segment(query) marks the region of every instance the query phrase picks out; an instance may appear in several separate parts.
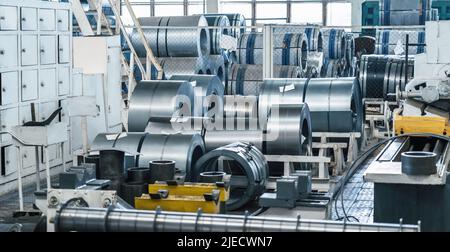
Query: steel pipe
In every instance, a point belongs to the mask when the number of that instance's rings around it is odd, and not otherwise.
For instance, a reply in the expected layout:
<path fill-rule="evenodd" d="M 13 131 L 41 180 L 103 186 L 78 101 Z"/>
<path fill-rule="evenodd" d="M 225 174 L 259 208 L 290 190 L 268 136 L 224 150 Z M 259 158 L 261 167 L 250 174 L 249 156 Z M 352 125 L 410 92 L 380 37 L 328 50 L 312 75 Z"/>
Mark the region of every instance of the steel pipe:
<path fill-rule="evenodd" d="M 304 75 L 305 71 L 306 73 L 308 56 L 308 47 L 307 38 L 304 33 L 283 33 L 279 34 L 275 34 L 273 40 L 274 47 L 273 48 L 274 65 L 283 65 L 298 66 Z M 239 64 L 263 64 L 263 33 L 245 33 L 247 34 L 242 34 L 238 41 L 238 45 L 236 53 L 237 60 Z"/>
<path fill-rule="evenodd" d="M 175 113 L 180 113 L 186 116 L 192 116 L 194 113 L 194 90 L 191 83 L 184 81 L 141 81 L 136 87 L 131 97 L 130 102 L 128 116 L 128 130 L 131 132 L 143 132 L 150 121 L 165 122 L 169 122 Z"/>
<path fill-rule="evenodd" d="M 73 231 L 84 232 L 210 232 L 318 232 L 420 232 L 420 226 L 416 225 L 390 224 L 369 224 L 353 222 L 343 222 L 324 220 L 308 220 L 300 218 L 283 218 L 285 217 L 274 218 L 253 216 L 192 213 L 119 209 L 115 208 L 111 209 L 93 208 L 62 208 L 57 213 L 55 220 L 55 230 L 58 232 L 69 232 Z"/>
<path fill-rule="evenodd" d="M 200 15 L 193 15 L 191 16 L 161 17 L 143 17 L 138 19 L 149 47 L 150 47 L 155 57 L 197 57 L 209 55 L 210 51 L 210 37 L 209 30 L 201 27 L 207 27 L 208 23 L 204 16 Z M 143 58 L 146 57 L 146 51 L 138 32 L 137 29 L 133 29 L 129 35 L 132 43 L 139 57 Z M 187 29 L 184 27 L 193 27 Z"/>
<path fill-rule="evenodd" d="M 265 189 L 265 185 L 269 175 L 268 168 L 268 164 L 263 154 L 253 145 L 246 143 L 235 143 L 221 147 L 207 153 L 199 159 L 195 166 L 195 169 L 192 173 L 191 180 L 195 182 L 199 180 L 201 173 L 207 171 L 215 171 L 219 170 L 218 163 L 219 158 L 227 158 L 238 164 L 232 167 L 238 167 L 241 169 L 224 169 L 224 172 L 231 173 L 231 181 L 234 180 L 233 176 L 237 176 L 240 175 L 246 177 L 246 183 L 239 185 L 235 185 L 231 182 L 231 192 L 230 198 L 226 203 L 226 208 L 229 210 L 235 210 L 241 208 L 250 201 L 254 200 L 262 194 Z"/>
<path fill-rule="evenodd" d="M 263 65 L 245 65 L 235 64 L 231 66 L 229 74 L 229 80 L 228 85 L 226 88 L 226 95 L 242 95 L 246 96 L 257 95 L 259 94 L 260 87 L 263 82 Z M 286 66 L 274 65 L 274 78 L 301 78 L 301 68 L 294 66 Z"/>

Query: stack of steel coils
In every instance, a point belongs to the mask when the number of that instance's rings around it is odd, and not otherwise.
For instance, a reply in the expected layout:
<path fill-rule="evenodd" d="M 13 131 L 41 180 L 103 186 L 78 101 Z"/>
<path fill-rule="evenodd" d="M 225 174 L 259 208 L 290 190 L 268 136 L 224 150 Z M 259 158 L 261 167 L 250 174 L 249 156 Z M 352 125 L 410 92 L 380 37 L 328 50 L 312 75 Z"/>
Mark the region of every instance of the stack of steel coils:
<path fill-rule="evenodd" d="M 361 61 L 360 72 L 360 76 L 359 76 L 362 88 L 362 94 L 363 98 L 378 99 L 389 101 L 395 101 L 395 96 L 389 94 L 395 94 L 397 89 L 404 92 L 406 84 L 414 78 L 414 58 L 410 58 L 407 63 L 405 57 L 394 56 L 372 55 L 363 55 Z M 408 67 L 408 77 L 405 81 L 406 75 L 406 67 Z"/>
<path fill-rule="evenodd" d="M 402 46 L 405 53 L 408 48 L 408 54 L 411 55 L 424 53 L 426 48 L 425 43 L 425 31 L 421 30 L 377 30 L 376 37 L 376 54 L 389 55 L 393 55 L 398 54 L 395 52 L 399 42 Z M 415 45 L 406 48 L 406 38 L 409 34 L 409 43 Z"/>
<path fill-rule="evenodd" d="M 431 7 L 432 0 L 380 0 L 380 24 L 388 26 L 390 25 L 395 26 L 420 25 L 425 25 L 425 22 L 428 21 L 433 20 L 434 17 L 432 8 Z"/>
<path fill-rule="evenodd" d="M 231 28 L 227 29 L 227 33 L 226 34 L 231 36 L 235 38 L 239 38 L 241 34 L 245 32 L 246 21 L 244 16 L 241 14 L 235 13 L 233 14 L 204 14 L 205 17 L 210 18 L 214 18 L 224 16 L 228 18 Z M 236 28 L 238 27 L 243 27 L 241 28 Z"/>
<path fill-rule="evenodd" d="M 222 53 L 221 44 L 220 46 L 221 40 L 223 35 L 229 35 L 230 31 L 230 21 L 227 16 L 223 15 L 217 15 L 212 14 L 208 15 L 204 15 L 210 28 L 211 54 L 214 55 L 219 55 Z"/>
<path fill-rule="evenodd" d="M 263 81 L 263 65 L 246 65 L 234 64 L 231 68 L 229 74 L 229 80 L 228 84 L 226 88 L 226 93 L 232 95 L 258 95 L 260 87 Z M 275 65 L 273 68 L 273 74 L 274 78 L 297 78 L 301 77 L 301 69 L 296 66 L 291 66 Z"/>

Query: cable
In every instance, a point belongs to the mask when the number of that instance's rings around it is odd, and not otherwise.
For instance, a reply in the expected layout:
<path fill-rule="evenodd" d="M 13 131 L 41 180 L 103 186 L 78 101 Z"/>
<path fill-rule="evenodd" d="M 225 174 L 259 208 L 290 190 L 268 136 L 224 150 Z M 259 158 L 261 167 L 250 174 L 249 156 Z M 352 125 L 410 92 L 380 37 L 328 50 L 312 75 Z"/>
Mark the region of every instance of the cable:
<path fill-rule="evenodd" d="M 347 184 L 347 180 L 361 167 L 355 165 L 363 158 L 367 158 L 371 154 L 377 149 L 383 145 L 393 140 L 404 137 L 431 137 L 440 139 L 444 141 L 450 142 L 450 137 L 429 133 L 412 133 L 410 134 L 405 134 L 392 137 L 384 140 L 376 144 L 370 148 L 357 158 L 352 164 L 349 168 L 343 179 L 343 181 L 339 187 L 337 191 L 338 195 L 335 200 L 335 211 L 338 218 L 337 220 L 342 220 L 344 219 L 348 221 L 352 218 L 357 220 L 357 217 L 347 215 L 344 204 L 344 200 L 343 193 L 345 189 L 345 185 Z M 340 217 L 338 212 L 337 205 L 337 201 L 339 200 L 339 196 L 341 201 L 341 206 L 344 216 Z"/>

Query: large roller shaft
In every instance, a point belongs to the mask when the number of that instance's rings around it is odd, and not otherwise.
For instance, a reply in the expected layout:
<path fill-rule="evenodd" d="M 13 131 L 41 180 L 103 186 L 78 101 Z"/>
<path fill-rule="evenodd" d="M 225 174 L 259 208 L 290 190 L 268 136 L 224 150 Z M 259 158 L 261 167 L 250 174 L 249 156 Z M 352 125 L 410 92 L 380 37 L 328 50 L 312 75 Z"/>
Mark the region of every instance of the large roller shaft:
<path fill-rule="evenodd" d="M 192 57 L 205 56 L 210 53 L 210 35 L 208 29 L 203 28 L 209 26 L 204 16 L 200 15 L 194 15 L 192 16 L 162 17 L 145 17 L 139 18 L 139 22 L 143 28 L 143 32 L 147 42 L 153 53 L 157 57 Z M 141 57 L 146 57 L 146 51 L 138 32 L 135 28 L 130 35 L 131 41 L 136 50 L 137 54 Z"/>

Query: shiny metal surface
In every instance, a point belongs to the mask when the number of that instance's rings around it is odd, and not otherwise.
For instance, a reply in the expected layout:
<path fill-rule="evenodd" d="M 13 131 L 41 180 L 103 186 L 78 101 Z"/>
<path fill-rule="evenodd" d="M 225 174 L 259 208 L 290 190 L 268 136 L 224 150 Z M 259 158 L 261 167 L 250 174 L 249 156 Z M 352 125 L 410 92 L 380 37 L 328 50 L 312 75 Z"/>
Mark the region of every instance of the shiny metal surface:
<path fill-rule="evenodd" d="M 308 45 L 309 51 L 314 51 L 323 52 L 323 37 L 322 32 L 320 27 L 312 25 L 308 25 L 304 26 L 300 25 L 295 25 L 291 26 L 285 26 L 275 27 L 274 29 L 274 33 L 275 35 L 282 34 L 287 32 L 292 33 L 303 33 L 307 35 Z"/>
<path fill-rule="evenodd" d="M 308 54 L 308 44 L 306 35 L 303 33 L 283 33 L 281 34 L 275 34 L 273 40 L 274 47 L 273 50 L 274 65 L 285 65 L 298 66 L 303 73 L 305 73 L 307 68 Z M 237 59 L 239 64 L 263 64 L 263 33 L 247 33 L 241 35 L 238 41 L 238 45 L 236 53 Z"/>
<path fill-rule="evenodd" d="M 305 78 L 317 78 L 319 77 L 323 67 L 324 61 L 324 59 L 323 52 L 311 51 L 313 52 L 308 52 L 308 62 L 307 69 L 305 74 Z"/>
<path fill-rule="evenodd" d="M 229 33 L 229 29 L 230 25 L 230 21 L 227 16 L 223 15 L 211 16 L 205 15 L 205 17 L 210 28 L 209 33 L 210 31 L 210 41 L 211 45 L 210 46 L 212 55 L 217 55 L 221 54 L 223 50 L 221 49 L 220 42 L 222 38 L 222 35 L 228 35 Z"/>
<path fill-rule="evenodd" d="M 240 142 L 244 142 L 253 144 L 257 148 L 263 153 L 263 130 L 240 130 L 242 131 L 234 130 L 210 130 L 205 132 L 204 140 L 205 144 L 206 153 L 213 150 L 233 143 Z"/>
<path fill-rule="evenodd" d="M 413 55 L 417 54 L 424 53 L 426 49 L 425 40 L 425 32 L 422 28 L 417 30 L 377 30 L 376 35 L 376 49 L 375 53 L 382 55 L 395 55 L 395 49 L 399 41 L 405 46 L 406 44 L 406 36 L 409 35 L 409 43 L 414 45 L 408 47 L 408 54 Z M 419 44 L 425 44 L 423 45 L 418 45 Z"/>
<path fill-rule="evenodd" d="M 184 75 L 203 74 L 207 74 L 207 73 L 211 74 L 211 62 L 207 56 L 200 57 L 187 57 L 165 58 L 158 58 L 159 63 L 164 70 L 164 78 L 170 79 L 172 75 Z"/>
<path fill-rule="evenodd" d="M 143 141 L 139 158 L 137 162 L 139 167 L 148 167 L 150 161 L 159 160 L 172 160 L 176 162 L 176 168 L 183 174 L 189 174 L 192 168 L 205 151 L 205 148 L 203 140 L 201 136 L 197 134 L 192 135 L 178 134 L 167 135 L 161 134 L 148 134 Z"/>
<path fill-rule="evenodd" d="M 225 118 L 257 118 L 258 114 L 258 98 L 255 96 L 251 96 L 229 95 L 224 95 L 224 108 L 223 113 Z"/>
<path fill-rule="evenodd" d="M 192 172 L 191 181 L 199 181 L 200 173 L 207 171 L 216 171 L 219 169 L 218 164 L 218 159 L 222 157 L 230 159 L 238 164 L 232 167 L 238 167 L 241 169 L 226 169 L 224 163 L 224 172 L 231 174 L 231 193 L 230 198 L 226 203 L 227 210 L 235 210 L 242 207 L 262 194 L 265 189 L 265 185 L 269 175 L 268 168 L 268 164 L 263 154 L 254 145 L 243 143 L 235 143 L 221 147 L 207 153 L 199 159 L 195 166 L 195 170 Z M 232 184 L 236 176 L 242 177 L 243 175 L 246 179 L 246 183 L 242 184 Z"/>
<path fill-rule="evenodd" d="M 162 17 L 142 17 L 138 19 L 142 27 L 143 32 L 149 46 L 156 57 L 196 57 L 209 55 L 210 51 L 210 37 L 209 30 L 201 27 L 207 27 L 208 24 L 204 16 L 200 15 L 194 15 L 190 16 Z M 141 40 L 136 29 L 133 29 L 130 35 L 131 41 L 139 57 L 146 57 L 146 52 Z M 193 27 L 188 29 L 175 27 Z"/>
<path fill-rule="evenodd" d="M 246 24 L 245 17 L 241 14 L 236 13 L 222 14 L 218 13 L 220 14 L 205 14 L 203 15 L 207 18 L 214 18 L 222 16 L 226 16 L 228 18 L 230 25 L 232 28 L 227 29 L 227 35 L 229 35 L 236 38 L 239 38 L 241 34 L 245 32 L 245 28 Z M 233 28 L 236 27 L 242 27 L 241 29 L 237 28 Z"/>
<path fill-rule="evenodd" d="M 346 50 L 346 33 L 344 29 L 332 28 L 323 28 L 322 30 L 321 28 L 323 39 L 324 57 L 327 59 L 339 59 L 344 58 Z"/>
<path fill-rule="evenodd" d="M 307 104 L 281 105 L 275 104 L 277 105 L 271 106 L 271 111 L 266 128 L 265 143 L 266 154 L 271 155 L 310 155 L 312 152 L 312 139 L 311 122 L 309 109 Z"/>
<path fill-rule="evenodd" d="M 223 111 L 223 106 L 224 87 L 222 83 L 218 77 L 214 75 L 173 75 L 169 80 L 178 80 L 187 81 L 193 84 L 194 88 L 195 95 L 194 104 L 195 116 L 207 116 L 209 109 L 215 109 L 219 111 Z"/>
<path fill-rule="evenodd" d="M 330 59 L 325 61 L 320 74 L 321 78 L 337 78 L 343 76 L 344 72 L 345 64 L 345 60 L 341 59 Z"/>
<path fill-rule="evenodd" d="M 420 226 L 416 225 L 392 224 L 368 224 L 353 222 L 346 222 L 323 220 L 309 220 L 301 218 L 285 218 L 281 217 L 275 218 L 253 216 L 195 213 L 168 212 L 162 211 L 150 211 L 119 209 L 115 208 L 111 209 L 93 208 L 62 208 L 56 217 L 55 228 L 57 232 L 68 232 L 72 231 L 85 232 L 210 232 L 321 232 L 420 232 Z"/>
<path fill-rule="evenodd" d="M 222 82 L 226 82 L 226 78 L 228 73 L 227 65 L 228 66 L 227 60 L 225 59 L 226 55 L 211 55 L 208 57 L 209 63 L 209 65 L 213 75 L 216 75 Z"/>
<path fill-rule="evenodd" d="M 165 122 L 169 122 L 176 112 L 181 111 L 185 117 L 193 115 L 194 94 L 194 90 L 191 83 L 184 81 L 141 81 L 136 87 L 131 97 L 128 114 L 128 128 L 129 132 L 143 132 L 145 129 L 149 121 Z"/>
<path fill-rule="evenodd" d="M 229 80 L 228 85 L 226 89 L 226 94 L 231 95 L 258 95 L 260 91 L 260 87 L 263 82 L 263 65 L 251 65 L 233 64 L 230 69 L 229 74 Z M 290 66 L 274 65 L 274 78 L 301 78 L 301 68 L 294 66 Z"/>

